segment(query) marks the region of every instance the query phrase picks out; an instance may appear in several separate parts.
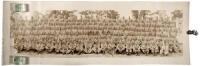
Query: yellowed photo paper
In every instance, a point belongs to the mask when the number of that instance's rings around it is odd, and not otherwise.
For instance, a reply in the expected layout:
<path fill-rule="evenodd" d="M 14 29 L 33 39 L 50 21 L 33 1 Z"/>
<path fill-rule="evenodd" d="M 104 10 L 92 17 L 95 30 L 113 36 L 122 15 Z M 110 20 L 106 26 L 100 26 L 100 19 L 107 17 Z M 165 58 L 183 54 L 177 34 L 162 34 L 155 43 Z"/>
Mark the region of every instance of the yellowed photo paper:
<path fill-rule="evenodd" d="M 189 51 L 188 35 L 185 33 L 188 29 L 189 21 L 189 2 L 170 2 L 136 1 L 117 1 L 119 2 L 111 1 L 4 1 L 3 8 L 4 13 L 3 14 L 3 64 L 6 65 L 72 65 L 99 64 L 112 64 L 116 65 L 125 64 L 185 64 L 190 64 Z"/>

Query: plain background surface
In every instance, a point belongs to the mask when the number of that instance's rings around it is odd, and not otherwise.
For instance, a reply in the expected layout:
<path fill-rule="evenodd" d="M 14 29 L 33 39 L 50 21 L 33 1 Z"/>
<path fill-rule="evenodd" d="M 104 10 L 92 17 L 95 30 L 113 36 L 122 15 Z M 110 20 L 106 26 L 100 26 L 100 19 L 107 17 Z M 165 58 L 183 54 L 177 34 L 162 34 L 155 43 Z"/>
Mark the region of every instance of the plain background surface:
<path fill-rule="evenodd" d="M 200 19 L 199 21 L 200 17 L 200 7 L 199 9 L 200 5 L 200 0 L 191 0 L 190 3 L 190 13 L 189 24 L 189 28 L 190 30 L 194 29 L 198 31 L 200 31 Z M 188 38 L 191 38 L 189 39 L 190 45 L 190 56 L 191 66 L 199 66 L 200 64 L 200 56 L 199 58 L 200 54 L 200 47 L 199 42 L 200 44 L 199 40 L 200 41 L 199 35 L 197 36 L 192 35 Z M 1 32 L 0 37 L 2 38 L 3 36 L 2 37 L 2 33 L 3 29 L 2 31 L 3 25 L 2 27 L 3 23 L 2 25 L 3 21 L 2 23 L 3 15 L 2 17 L 3 13 L 3 10 L 2 12 L 3 6 L 3 1 L 1 0 L 0 5 L 0 24 L 1 22 L 0 26 L 1 30 L 0 28 L 0 34 Z M 0 49 L 1 55 L 0 53 L 1 57 L 2 60 L 2 39 L 0 41 L 1 43 L 0 48 L 1 46 L 1 51 Z M 176 0 L 179 1 L 189 1 L 187 0 Z M 150 0 L 152 1 L 160 1 L 158 0 Z M 1 60 L 0 64 L 2 64 L 2 62 Z M 165 1 L 169 1 L 169 0 L 165 0 Z M 151 65 L 149 66 L 153 66 L 155 65 Z M 171 0 L 171 1 L 175 1 L 173 0 Z M 145 0 L 148 1 L 149 1 L 149 0 Z M 48 1 L 50 0 L 46 0 Z M 132 0 L 128 0 L 130 1 Z"/>

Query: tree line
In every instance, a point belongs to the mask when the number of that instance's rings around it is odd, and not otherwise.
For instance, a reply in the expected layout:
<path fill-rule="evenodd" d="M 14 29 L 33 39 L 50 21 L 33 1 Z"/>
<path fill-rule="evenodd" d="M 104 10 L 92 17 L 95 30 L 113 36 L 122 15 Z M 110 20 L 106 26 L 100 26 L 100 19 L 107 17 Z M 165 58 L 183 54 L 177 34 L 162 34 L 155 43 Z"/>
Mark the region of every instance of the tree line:
<path fill-rule="evenodd" d="M 122 19 L 125 19 L 124 16 L 120 16 L 119 12 L 115 10 L 84 10 L 79 12 L 76 10 L 52 10 L 52 12 L 51 10 L 49 14 L 48 12 L 49 17 L 54 17 L 58 18 L 57 17 L 69 19 L 78 19 L 78 17 L 80 17 L 80 19 L 118 19 L 122 17 Z M 155 20 L 161 19 L 165 20 L 164 19 L 166 20 L 167 16 L 170 19 L 175 19 L 184 17 L 183 16 L 183 14 L 181 10 L 175 10 L 170 13 L 172 16 L 167 15 L 165 10 L 159 10 L 155 11 L 147 10 L 131 10 L 131 14 L 130 15 L 132 16 L 129 16 L 129 19 L 140 20 L 144 20 L 148 19 Z M 76 13 L 77 11 L 80 16 L 77 16 L 75 13 Z"/>

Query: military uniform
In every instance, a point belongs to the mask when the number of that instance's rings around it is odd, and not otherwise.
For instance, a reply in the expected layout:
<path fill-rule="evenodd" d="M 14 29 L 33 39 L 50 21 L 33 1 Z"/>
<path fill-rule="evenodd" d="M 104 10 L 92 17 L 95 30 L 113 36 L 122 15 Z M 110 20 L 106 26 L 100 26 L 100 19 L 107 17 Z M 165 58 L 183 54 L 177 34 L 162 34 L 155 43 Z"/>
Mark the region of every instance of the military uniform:
<path fill-rule="evenodd" d="M 160 51 L 160 55 L 168 55 L 169 51 L 169 46 L 164 43 L 164 42 L 163 40 Z"/>

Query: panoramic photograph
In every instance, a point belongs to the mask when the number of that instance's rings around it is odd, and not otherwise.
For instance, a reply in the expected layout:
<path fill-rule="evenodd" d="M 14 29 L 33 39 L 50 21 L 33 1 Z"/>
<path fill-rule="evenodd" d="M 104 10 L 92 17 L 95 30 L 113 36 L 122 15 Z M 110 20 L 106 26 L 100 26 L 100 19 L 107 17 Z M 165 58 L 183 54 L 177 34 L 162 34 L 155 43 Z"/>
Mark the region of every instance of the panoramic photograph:
<path fill-rule="evenodd" d="M 188 37 L 185 32 L 188 28 L 188 2 L 122 2 L 83 2 L 71 2 L 66 1 L 50 2 L 51 1 L 43 2 L 38 1 L 18 2 L 6 1 L 4 5 L 4 10 L 9 10 L 3 14 L 7 17 L 4 20 L 4 51 L 5 60 L 4 64 L 68 64 L 118 64 L 118 62 L 122 62 L 122 64 L 144 64 L 142 63 L 151 64 L 189 64 L 189 56 Z M 48 59 L 56 59 L 64 62 L 56 62 Z M 91 61 L 85 61 L 87 57 Z M 106 61 L 99 61 L 104 60 Z"/>

